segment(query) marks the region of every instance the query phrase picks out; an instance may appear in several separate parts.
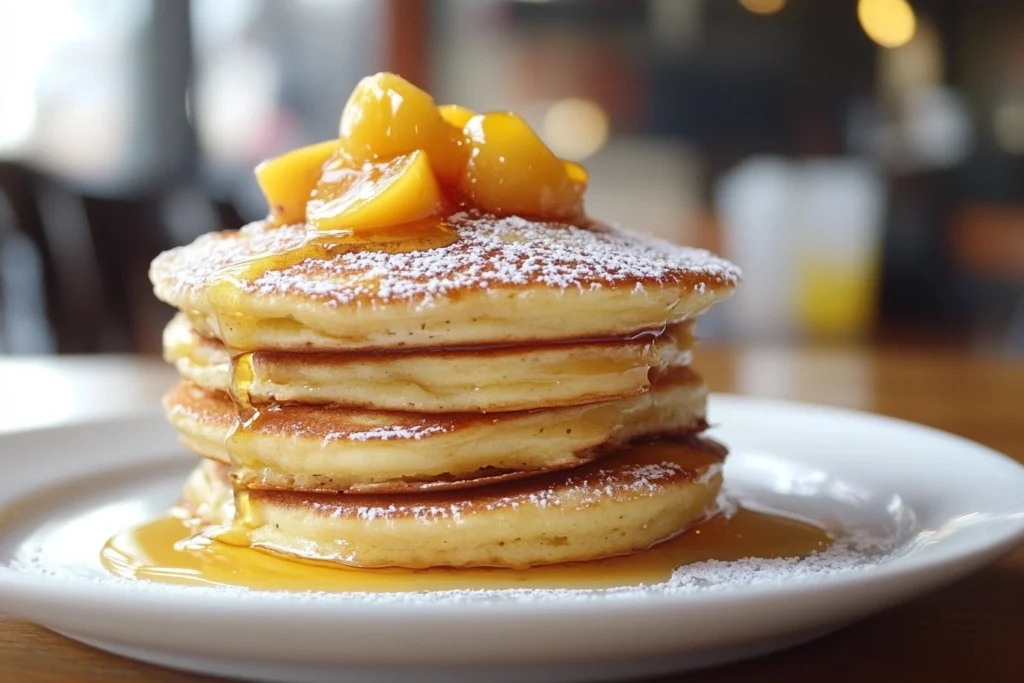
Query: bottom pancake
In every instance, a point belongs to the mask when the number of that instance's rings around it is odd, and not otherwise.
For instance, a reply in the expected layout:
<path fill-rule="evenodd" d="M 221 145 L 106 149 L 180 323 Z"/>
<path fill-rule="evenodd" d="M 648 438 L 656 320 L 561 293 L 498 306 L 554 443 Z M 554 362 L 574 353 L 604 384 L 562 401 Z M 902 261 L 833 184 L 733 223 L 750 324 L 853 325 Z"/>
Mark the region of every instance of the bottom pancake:
<path fill-rule="evenodd" d="M 490 567 L 521 568 L 538 565 L 593 560 L 640 551 L 674 536 L 707 517 L 715 508 L 722 481 L 721 471 L 726 449 L 706 439 L 689 439 L 638 444 L 573 470 L 469 490 L 408 495 L 369 496 L 258 490 L 240 492 L 236 506 L 226 465 L 207 460 L 191 474 L 184 491 L 184 504 L 207 525 L 232 526 L 228 531 L 210 531 L 224 542 L 247 545 L 288 556 L 365 568 Z"/>

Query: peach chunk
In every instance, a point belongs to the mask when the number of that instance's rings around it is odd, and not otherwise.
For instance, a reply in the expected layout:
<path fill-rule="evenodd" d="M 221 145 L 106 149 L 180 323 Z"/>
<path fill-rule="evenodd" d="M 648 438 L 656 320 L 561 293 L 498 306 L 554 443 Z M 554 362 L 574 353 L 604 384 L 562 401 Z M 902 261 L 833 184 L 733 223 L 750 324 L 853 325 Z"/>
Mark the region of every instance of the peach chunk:
<path fill-rule="evenodd" d="M 471 118 L 475 115 L 474 111 L 456 104 L 438 106 L 438 111 L 442 118 L 449 124 L 457 129 L 461 130 Z"/>
<path fill-rule="evenodd" d="M 318 230 L 355 232 L 399 225 L 427 219 L 441 214 L 444 200 L 426 152 L 419 150 L 382 162 L 368 162 L 357 168 L 348 167 L 340 156 L 329 164 L 307 207 L 309 223 Z"/>
<path fill-rule="evenodd" d="M 571 181 L 575 184 L 580 185 L 585 191 L 589 179 L 589 175 L 586 169 L 578 163 L 566 160 L 562 160 L 565 169 Z"/>
<path fill-rule="evenodd" d="M 386 160 L 421 149 L 426 151 L 438 175 L 447 182 L 454 182 L 464 166 L 463 156 L 459 152 L 462 141 L 462 132 L 443 118 L 430 95 L 399 76 L 387 73 L 380 73 L 361 80 L 346 103 L 340 122 L 340 132 L 345 151 L 356 164 Z"/>
<path fill-rule="evenodd" d="M 568 166 L 555 156 L 522 118 L 513 113 L 497 112 L 471 117 L 464 130 L 468 138 L 469 158 L 461 189 L 472 204 L 485 211 L 501 214 L 511 214 L 558 219 L 577 218 L 582 212 L 582 198 L 585 187 L 585 171 L 577 165 Z"/>
<path fill-rule="evenodd" d="M 306 205 L 321 176 L 324 164 L 340 148 L 340 140 L 334 139 L 299 148 L 272 159 L 263 162 L 254 169 L 257 181 L 268 203 L 272 217 L 278 224 L 285 225 L 306 221 Z"/>

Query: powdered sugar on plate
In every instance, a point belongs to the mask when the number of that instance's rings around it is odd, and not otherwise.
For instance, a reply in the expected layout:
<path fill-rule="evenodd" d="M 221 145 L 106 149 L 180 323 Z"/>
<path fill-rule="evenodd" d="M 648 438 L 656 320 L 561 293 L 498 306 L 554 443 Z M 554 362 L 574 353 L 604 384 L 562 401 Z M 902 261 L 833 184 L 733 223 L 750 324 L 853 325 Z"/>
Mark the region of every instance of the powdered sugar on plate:
<path fill-rule="evenodd" d="M 685 565 L 676 569 L 671 578 L 663 583 L 604 589 L 553 589 L 449 590 L 426 592 L 307 592 L 259 591 L 238 587 L 194 587 L 126 579 L 107 574 L 101 568 L 60 562 L 44 547 L 22 548 L 22 552 L 10 562 L 11 569 L 63 580 L 83 581 L 98 585 L 109 585 L 131 591 L 208 593 L 223 595 L 259 595 L 264 598 L 294 601 L 327 601 L 402 604 L 436 604 L 478 602 L 513 602 L 643 599 L 731 590 L 743 587 L 811 582 L 846 573 L 866 571 L 893 560 L 898 554 L 897 543 L 891 538 L 855 532 L 840 535 L 828 550 L 803 558 L 763 559 L 753 558 L 734 561 L 706 561 Z"/>

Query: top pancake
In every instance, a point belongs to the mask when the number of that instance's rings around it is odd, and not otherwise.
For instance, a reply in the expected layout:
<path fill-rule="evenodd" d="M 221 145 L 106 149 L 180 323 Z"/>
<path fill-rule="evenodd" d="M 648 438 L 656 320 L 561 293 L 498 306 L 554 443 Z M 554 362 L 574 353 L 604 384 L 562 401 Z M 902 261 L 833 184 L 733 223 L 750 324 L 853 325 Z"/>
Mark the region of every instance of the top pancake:
<path fill-rule="evenodd" d="M 149 272 L 158 297 L 184 311 L 200 334 L 218 338 L 234 349 L 388 349 L 507 344 L 555 340 L 621 338 L 696 316 L 731 293 L 740 276 L 737 267 L 703 250 L 677 246 L 596 223 L 584 228 L 564 224 L 461 214 L 447 218 L 450 239 L 433 248 L 417 248 L 303 249 L 310 237 L 305 225 L 278 226 L 258 221 L 238 231 L 215 232 L 156 257 Z M 269 253 L 283 266 L 265 269 L 252 265 Z"/>

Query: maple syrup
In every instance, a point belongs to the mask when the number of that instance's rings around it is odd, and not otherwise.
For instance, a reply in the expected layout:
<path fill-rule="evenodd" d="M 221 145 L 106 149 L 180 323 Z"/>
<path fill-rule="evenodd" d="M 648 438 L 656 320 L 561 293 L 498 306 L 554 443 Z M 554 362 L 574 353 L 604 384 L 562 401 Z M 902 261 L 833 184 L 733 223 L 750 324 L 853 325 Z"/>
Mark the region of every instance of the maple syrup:
<path fill-rule="evenodd" d="M 391 253 L 401 253 L 442 247 L 454 243 L 458 238 L 457 233 L 442 221 L 431 219 L 425 223 L 401 225 L 366 233 L 308 231 L 301 243 L 291 248 L 230 264 L 215 274 L 210 293 L 210 300 L 217 314 L 219 333 L 230 353 L 228 393 L 235 405 L 238 415 L 225 440 L 225 448 L 232 463 L 238 462 L 237 451 L 245 433 L 254 429 L 261 416 L 260 409 L 253 405 L 250 394 L 255 377 L 255 355 L 250 342 L 260 321 L 238 311 L 238 302 L 245 288 L 267 273 L 282 270 L 307 261 L 327 261 L 342 253 L 370 249 Z"/>
<path fill-rule="evenodd" d="M 227 265 L 214 274 L 208 293 L 208 300 L 216 316 L 219 338 L 236 354 L 253 348 L 253 334 L 260 321 L 239 311 L 246 296 L 246 290 L 261 277 L 269 273 L 283 271 L 299 264 L 310 262 L 314 271 L 316 262 L 325 263 L 344 253 L 370 250 L 388 253 L 406 253 L 441 248 L 456 243 L 459 234 L 439 218 L 415 223 L 396 226 L 369 232 L 323 232 L 308 230 L 299 243 L 283 250 L 265 253 L 253 258 L 240 260 Z M 276 325 L 285 325 L 285 320 L 277 320 Z"/>
<path fill-rule="evenodd" d="M 103 565 L 112 573 L 122 577 L 185 585 L 245 587 L 256 590 L 339 592 L 409 592 L 484 589 L 594 589 L 658 584 L 668 580 L 676 568 L 705 560 L 732 561 L 748 558 L 801 558 L 826 550 L 832 543 L 831 535 L 814 525 L 785 516 L 740 507 L 730 514 L 722 513 L 668 541 L 632 555 L 579 563 L 536 567 L 524 570 L 435 568 L 423 570 L 383 569 L 359 569 L 280 557 L 266 551 L 225 543 L 197 534 L 193 524 L 184 513 L 172 513 L 116 535 L 108 541 L 101 554 Z"/>
<path fill-rule="evenodd" d="M 303 240 L 298 244 L 282 251 L 265 253 L 255 258 L 243 260 L 230 264 L 215 275 L 213 283 L 214 295 L 212 301 L 215 305 L 220 301 L 228 303 L 223 296 L 217 297 L 217 290 L 235 288 L 251 283 L 270 271 L 281 271 L 307 261 L 328 261 L 344 253 L 365 250 L 372 250 L 387 253 L 405 253 L 440 248 L 451 245 L 458 240 L 458 234 L 441 219 L 428 219 L 423 221 L 384 228 L 371 232 L 354 232 L 350 231 L 328 232 L 307 231 Z M 232 310 L 228 306 L 222 309 L 219 305 L 217 310 Z"/>

